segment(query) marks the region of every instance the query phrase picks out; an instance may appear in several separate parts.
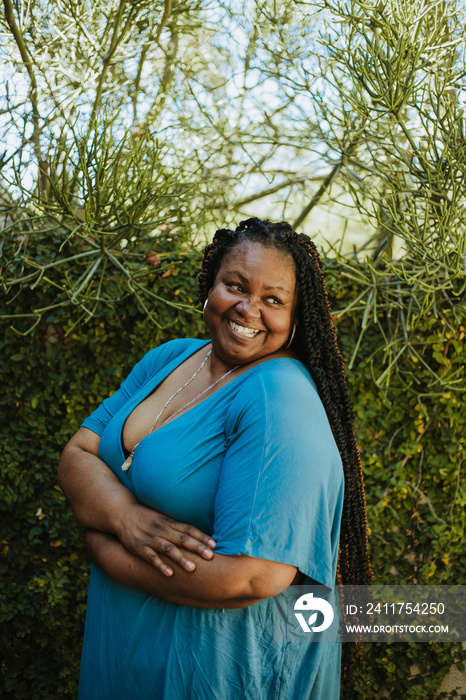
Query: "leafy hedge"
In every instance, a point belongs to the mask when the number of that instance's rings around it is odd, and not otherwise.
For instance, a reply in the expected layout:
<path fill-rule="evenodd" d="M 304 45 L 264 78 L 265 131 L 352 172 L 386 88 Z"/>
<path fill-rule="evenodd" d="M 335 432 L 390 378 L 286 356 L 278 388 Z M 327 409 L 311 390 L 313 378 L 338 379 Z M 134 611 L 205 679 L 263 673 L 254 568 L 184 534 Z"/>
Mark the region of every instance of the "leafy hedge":
<path fill-rule="evenodd" d="M 73 697 L 76 692 L 88 576 L 88 567 L 82 545 L 82 536 L 56 483 L 56 467 L 61 449 L 83 419 L 120 383 L 134 363 L 151 347 L 175 337 L 203 335 L 201 314 L 177 309 L 161 303 L 156 312 L 161 329 L 151 324 L 130 295 L 113 305 L 102 306 L 86 325 L 72 327 L 73 319 L 59 308 L 25 337 L 10 328 L 9 321 L 2 320 L 1 359 L 2 392 L 0 397 L 2 489 L 0 499 L 2 554 L 0 558 L 1 593 L 0 598 L 1 697 L 11 699 Z M 457 365 L 458 387 L 464 386 L 465 347 L 463 322 L 450 302 L 439 315 L 427 315 L 419 322 L 412 341 L 418 350 L 404 353 L 388 387 L 379 390 L 373 380 L 384 372 L 386 360 L 379 325 L 390 333 L 390 319 L 381 314 L 377 324 L 367 328 L 348 379 L 353 398 L 366 482 L 371 551 L 377 583 L 464 583 L 464 517 L 466 496 L 460 468 L 465 455 L 466 402 L 463 393 L 430 387 L 432 376 L 423 363 L 424 358 L 441 373 Z M 360 698 L 433 698 L 453 663 L 461 663 L 461 648 L 452 644 L 372 644 L 364 646 L 354 681 Z M 195 279 L 200 257 L 195 249 L 168 251 L 163 265 L 150 271 L 152 290 L 170 300 L 193 305 L 195 298 Z M 336 315 L 341 346 L 346 357 L 352 356 L 361 325 L 361 314 L 356 305 L 339 319 L 337 309 L 345 307 L 360 293 L 357 282 L 346 277 L 332 261 L 326 261 L 328 285 Z M 22 288 L 16 298 L 4 296 L 16 314 L 48 301 L 43 290 Z M 451 692 L 441 697 L 460 697 Z"/>
<path fill-rule="evenodd" d="M 388 385 L 379 390 L 374 382 L 387 370 L 386 344 L 383 339 L 391 337 L 391 315 L 379 312 L 377 322 L 369 327 L 363 337 L 356 361 L 347 377 L 356 416 L 356 427 L 364 471 L 368 513 L 370 550 L 376 582 L 382 584 L 465 584 L 465 567 L 466 555 L 464 537 L 466 490 L 462 466 L 466 456 L 466 406 L 465 387 L 466 345 L 464 341 L 466 322 L 462 305 L 446 298 L 442 307 L 421 317 L 409 340 L 409 349 L 399 359 Z M 416 644 L 367 644 L 355 681 L 360 700 L 384 697 L 394 700 L 466 697 L 464 651 L 460 645 L 420 643 Z M 337 271 L 333 263 L 327 273 L 334 309 L 345 306 L 359 295 L 360 289 Z M 351 357 L 361 328 L 361 313 L 356 311 L 337 319 L 340 345 L 346 358 Z M 442 682 L 454 664 L 463 672 L 462 690 L 438 693 Z M 449 375 L 449 390 L 442 389 L 442 377 Z"/>

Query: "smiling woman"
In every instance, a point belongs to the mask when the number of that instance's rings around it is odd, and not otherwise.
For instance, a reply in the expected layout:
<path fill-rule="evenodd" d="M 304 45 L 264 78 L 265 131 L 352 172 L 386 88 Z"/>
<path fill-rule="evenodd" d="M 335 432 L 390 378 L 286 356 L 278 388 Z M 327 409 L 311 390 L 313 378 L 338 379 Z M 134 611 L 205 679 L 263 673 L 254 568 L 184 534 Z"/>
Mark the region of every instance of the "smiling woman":
<path fill-rule="evenodd" d="M 81 700 L 115 700 L 136 697 L 146 700 L 337 700 L 340 696 L 340 646 L 336 643 L 280 641 L 274 638 L 274 598 L 278 586 L 316 582 L 332 589 L 339 566 L 339 582 L 364 584 L 370 580 L 362 477 L 344 376 L 317 252 L 308 238 L 295 233 L 288 224 L 249 219 L 235 231 L 220 230 L 205 251 L 198 290 L 211 340 L 179 339 L 148 352 L 118 390 L 90 416 L 65 448 L 59 467 L 59 480 L 78 521 L 88 529 L 86 539 L 92 567 L 80 681 Z"/>

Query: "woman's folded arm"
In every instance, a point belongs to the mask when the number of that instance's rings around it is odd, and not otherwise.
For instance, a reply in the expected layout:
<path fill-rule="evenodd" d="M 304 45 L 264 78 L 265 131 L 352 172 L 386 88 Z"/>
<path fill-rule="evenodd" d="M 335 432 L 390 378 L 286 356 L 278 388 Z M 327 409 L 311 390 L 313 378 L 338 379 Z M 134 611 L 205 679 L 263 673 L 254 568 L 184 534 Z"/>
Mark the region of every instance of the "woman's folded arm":
<path fill-rule="evenodd" d="M 246 607 L 272 596 L 276 593 L 275 586 L 287 586 L 292 584 L 297 575 L 297 568 L 286 564 L 241 555 L 233 556 L 214 554 L 213 560 L 207 561 L 193 553 L 189 555 L 196 565 L 196 569 L 189 573 L 177 564 L 173 564 L 174 576 L 167 577 L 139 557 L 133 555 L 122 546 L 118 539 L 105 533 L 91 530 L 86 533 L 86 544 L 92 562 L 112 578 L 121 583 L 137 588 L 172 603 L 205 608 L 237 608 Z"/>
<path fill-rule="evenodd" d="M 210 559 L 215 543 L 209 535 L 186 523 L 179 523 L 164 514 L 142 505 L 98 456 L 100 437 L 88 428 L 80 428 L 65 447 L 58 468 L 58 482 L 71 506 L 77 522 L 82 526 L 115 535 L 128 551 L 150 563 L 150 567 L 159 569 L 170 576 L 173 571 L 164 559 L 181 564 L 188 572 L 194 570 L 195 566 L 191 553 L 195 552 L 202 558 Z"/>
<path fill-rule="evenodd" d="M 136 497 L 120 482 L 116 476 L 98 456 L 100 437 L 92 431 L 86 428 L 80 428 L 67 444 L 60 458 L 57 475 L 59 484 L 71 506 L 77 522 L 84 527 L 90 527 L 114 534 L 118 532 L 120 519 L 126 508 L 137 503 Z"/>

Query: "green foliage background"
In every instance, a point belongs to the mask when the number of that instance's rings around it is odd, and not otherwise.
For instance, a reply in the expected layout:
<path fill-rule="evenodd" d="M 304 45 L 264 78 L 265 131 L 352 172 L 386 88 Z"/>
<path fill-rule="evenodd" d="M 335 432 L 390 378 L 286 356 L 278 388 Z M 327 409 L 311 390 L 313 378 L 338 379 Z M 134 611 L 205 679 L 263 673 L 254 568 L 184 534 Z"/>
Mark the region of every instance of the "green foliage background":
<path fill-rule="evenodd" d="M 366 484 L 372 558 L 377 583 L 464 584 L 465 437 L 465 228 L 466 216 L 465 9 L 463 1 L 390 0 L 382 2 L 323 0 L 240 3 L 105 0 L 92 2 L 34 0 L 24 3 L 2 0 L 0 58 L 6 76 L 1 115 L 0 240 L 0 426 L 2 446 L 0 508 L 0 696 L 11 699 L 73 697 L 76 691 L 88 572 L 81 534 L 55 482 L 60 450 L 85 417 L 116 387 L 147 349 L 174 337 L 203 335 L 204 329 L 194 300 L 201 240 L 209 231 L 258 214 L 293 221 L 294 228 L 315 235 L 319 220 L 310 213 L 338 202 L 347 226 L 357 211 L 358 255 L 339 257 L 346 248 L 334 235 L 335 251 L 324 262 L 354 405 Z M 364 647 L 354 675 L 355 699 L 422 699 L 455 697 L 455 691 L 438 694 L 442 680 L 456 663 L 463 672 L 461 648 L 449 644 L 371 645 Z"/>
<path fill-rule="evenodd" d="M 141 256 L 139 263 L 150 290 L 170 302 L 188 304 L 192 310 L 181 310 L 162 302 L 152 308 L 159 327 L 152 323 L 133 295 L 120 293 L 118 304 L 101 304 L 87 324 L 76 323 L 71 310 L 58 307 L 24 337 L 17 332 L 28 328 L 31 319 L 18 317 L 13 331 L 10 319 L 2 319 L 0 416 L 2 444 L 0 514 L 1 521 L 0 598 L 1 697 L 10 699 L 73 697 L 76 693 L 88 574 L 81 533 L 56 483 L 56 467 L 61 449 L 86 416 L 117 388 L 132 366 L 148 349 L 175 337 L 204 335 L 201 315 L 195 308 L 196 278 L 201 251 L 173 235 L 153 243 L 161 257 L 155 262 Z M 329 258 L 324 264 L 344 357 L 351 358 L 358 342 L 360 347 L 348 374 L 366 481 L 371 552 L 377 583 L 464 584 L 465 548 L 463 538 L 466 495 L 460 472 L 465 453 L 466 403 L 462 391 L 466 359 L 463 310 L 459 301 L 449 299 L 418 321 L 410 336 L 410 349 L 399 358 L 389 382 L 375 385 L 387 366 L 382 333 L 390 334 L 391 314 L 382 310 L 360 338 L 364 305 L 349 307 L 364 290 L 354 273 L 347 275 L 343 265 Z M 355 691 L 358 698 L 433 698 L 453 663 L 462 668 L 461 647 L 448 644 L 370 644 L 361 649 L 361 662 L 355 670 Z M 19 293 L 2 295 L 11 312 L 18 314 L 52 301 L 54 285 L 30 288 L 23 284 Z M 28 245 L 32 258 L 53 242 L 44 235 L 34 234 Z M 453 372 L 459 383 L 446 392 L 431 374 L 441 377 Z M 13 267 L 22 265 L 22 260 L 6 242 L 3 252 Z M 110 299 L 115 278 L 107 278 L 105 296 Z M 439 697 L 461 697 L 452 691 Z"/>

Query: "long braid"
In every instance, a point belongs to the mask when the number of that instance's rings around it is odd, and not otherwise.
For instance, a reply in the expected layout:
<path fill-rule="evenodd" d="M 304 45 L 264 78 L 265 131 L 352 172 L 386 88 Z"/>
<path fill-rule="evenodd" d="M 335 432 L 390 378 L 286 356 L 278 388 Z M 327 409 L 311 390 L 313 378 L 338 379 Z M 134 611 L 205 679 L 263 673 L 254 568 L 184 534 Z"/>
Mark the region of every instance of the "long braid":
<path fill-rule="evenodd" d="M 361 463 L 353 426 L 353 413 L 344 375 L 344 362 L 337 345 L 336 329 L 332 317 L 320 260 L 316 247 L 307 236 L 295 232 L 287 222 L 272 223 L 254 218 L 241 222 L 236 231 L 225 229 L 218 230 L 212 243 L 206 247 L 202 268 L 199 278 L 199 298 L 201 302 L 205 301 L 224 257 L 236 245 L 243 240 L 254 241 L 288 252 L 295 261 L 298 286 L 298 324 L 292 347 L 309 370 L 315 382 L 342 458 L 345 480 L 345 491 L 340 536 L 340 549 L 338 583 L 360 585 L 370 582 L 372 575 L 367 548 L 367 520 Z"/>
<path fill-rule="evenodd" d="M 361 463 L 353 428 L 353 413 L 344 375 L 344 362 L 337 345 L 336 331 L 332 318 L 319 258 L 314 244 L 301 238 L 298 244 L 294 240 L 290 249 L 297 266 L 297 274 L 300 284 L 303 323 L 298 325 L 300 332 L 296 340 L 296 351 L 311 373 L 315 381 L 341 454 L 345 477 L 345 495 L 342 518 L 340 544 L 339 581 L 344 584 L 364 584 L 372 578 L 367 549 L 367 523 Z M 309 258 L 313 260 L 314 274 L 309 275 Z M 306 256 L 306 250 L 311 254 Z"/>

